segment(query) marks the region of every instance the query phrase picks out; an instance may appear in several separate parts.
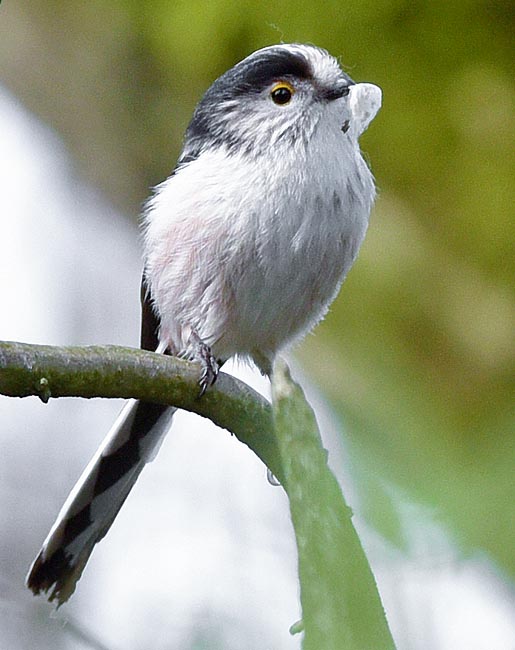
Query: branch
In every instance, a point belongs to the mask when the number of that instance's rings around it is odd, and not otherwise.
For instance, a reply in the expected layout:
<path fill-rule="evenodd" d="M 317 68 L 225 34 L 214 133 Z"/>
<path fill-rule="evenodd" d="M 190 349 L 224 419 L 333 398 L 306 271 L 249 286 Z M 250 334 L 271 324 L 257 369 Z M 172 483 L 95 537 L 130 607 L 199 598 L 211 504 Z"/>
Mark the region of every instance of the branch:
<path fill-rule="evenodd" d="M 199 399 L 199 365 L 183 360 L 137 349 L 112 346 L 60 347 L 0 341 L 0 394 L 15 397 L 39 396 L 46 403 L 51 397 L 114 398 L 135 398 L 145 401 L 175 406 L 211 419 L 217 425 L 228 430 L 251 449 L 278 478 L 282 477 L 281 469 L 277 463 L 278 456 L 276 442 L 272 430 L 271 408 L 267 400 L 247 385 L 226 373 L 220 372 L 215 384 Z"/>
<path fill-rule="evenodd" d="M 174 406 L 203 415 L 230 431 L 251 448 L 281 482 L 288 495 L 298 549 L 305 650 L 395 650 L 373 576 L 351 520 L 352 513 L 346 504 L 336 480 L 327 465 L 327 453 L 322 444 L 314 415 L 299 386 L 293 383 L 284 364 L 275 364 L 273 382 L 273 410 L 266 400 L 247 385 L 222 372 L 215 385 L 199 400 L 198 365 L 174 358 L 134 349 L 113 346 L 91 347 L 58 347 L 0 342 L 0 393 L 20 397 L 36 395 L 46 402 L 49 398 L 66 396 L 134 398 Z"/>

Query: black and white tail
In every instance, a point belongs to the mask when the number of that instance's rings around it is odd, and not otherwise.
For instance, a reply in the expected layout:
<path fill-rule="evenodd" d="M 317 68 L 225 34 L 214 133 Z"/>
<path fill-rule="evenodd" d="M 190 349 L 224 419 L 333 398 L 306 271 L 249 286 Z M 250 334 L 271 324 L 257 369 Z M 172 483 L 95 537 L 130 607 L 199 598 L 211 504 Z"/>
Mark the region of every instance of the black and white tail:
<path fill-rule="evenodd" d="M 68 497 L 29 572 L 26 585 L 35 593 L 50 592 L 48 598 L 62 604 L 71 596 L 94 547 L 108 531 L 145 464 L 154 458 L 162 440 L 170 426 L 173 415 L 176 409 L 162 405 L 130 400 L 122 411 L 105 439 Z M 142 315 L 141 348 L 164 353 L 166 346 L 158 344 L 158 323 L 152 308 L 144 280 L 142 286 Z"/>
<path fill-rule="evenodd" d="M 154 457 L 164 436 L 170 425 L 175 408 L 131 400 L 124 408 L 112 428 L 67 499 L 28 574 L 27 585 L 34 593 L 49 592 L 48 600 L 56 600 L 59 605 L 66 601 L 72 594 L 95 544 L 99 542 L 107 532 L 146 463 Z"/>

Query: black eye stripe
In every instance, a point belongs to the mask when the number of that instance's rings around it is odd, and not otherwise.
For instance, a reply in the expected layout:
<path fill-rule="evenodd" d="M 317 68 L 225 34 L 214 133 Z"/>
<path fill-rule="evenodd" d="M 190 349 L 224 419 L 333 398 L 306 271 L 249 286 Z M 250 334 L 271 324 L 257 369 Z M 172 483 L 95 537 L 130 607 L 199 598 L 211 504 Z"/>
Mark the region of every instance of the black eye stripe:
<path fill-rule="evenodd" d="M 273 79 L 280 79 L 286 77 L 291 77 L 299 79 L 312 79 L 312 72 L 310 66 L 306 58 L 302 54 L 290 52 L 281 48 L 277 48 L 277 50 L 271 50 L 260 54 L 260 55 L 240 63 L 236 68 L 239 77 L 245 79 L 246 84 L 253 88 L 262 88 L 269 84 Z"/>

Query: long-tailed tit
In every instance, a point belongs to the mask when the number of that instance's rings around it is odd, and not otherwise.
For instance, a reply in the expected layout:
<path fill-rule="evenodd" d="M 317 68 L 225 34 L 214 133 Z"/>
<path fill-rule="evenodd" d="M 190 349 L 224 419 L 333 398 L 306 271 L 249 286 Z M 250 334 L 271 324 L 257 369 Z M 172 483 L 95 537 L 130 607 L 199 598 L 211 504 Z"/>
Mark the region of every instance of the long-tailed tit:
<path fill-rule="evenodd" d="M 185 135 L 183 151 L 171 176 L 157 188 L 145 211 L 142 347 L 199 361 L 202 367 L 201 391 L 215 380 L 220 364 L 235 354 L 252 360 L 264 374 L 270 375 L 275 355 L 307 332 L 324 316 L 354 260 L 365 234 L 375 193 L 373 178 L 361 155 L 357 140 L 380 108 L 381 90 L 372 84 L 354 83 L 327 52 L 314 46 L 295 44 L 266 47 L 252 54 L 217 79 L 199 102 Z M 146 462 L 153 457 L 174 413 L 172 408 L 132 400 L 128 403 L 64 505 L 28 575 L 28 586 L 36 593 L 51 590 L 49 598 L 62 603 L 71 595 L 95 544 L 105 535 Z"/>

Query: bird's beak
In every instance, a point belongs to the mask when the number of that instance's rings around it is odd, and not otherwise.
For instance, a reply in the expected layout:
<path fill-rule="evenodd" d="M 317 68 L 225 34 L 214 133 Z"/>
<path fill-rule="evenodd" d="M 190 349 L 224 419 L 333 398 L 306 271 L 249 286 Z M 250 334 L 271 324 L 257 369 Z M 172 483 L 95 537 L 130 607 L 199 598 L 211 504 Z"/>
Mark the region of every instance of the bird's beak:
<path fill-rule="evenodd" d="M 358 138 L 366 129 L 381 107 L 382 95 L 382 91 L 378 86 L 368 83 L 358 83 L 350 86 L 349 99 L 349 106 L 351 114 L 350 124 L 344 126 L 344 132 L 350 128 Z"/>

